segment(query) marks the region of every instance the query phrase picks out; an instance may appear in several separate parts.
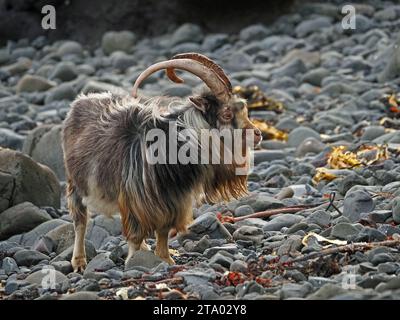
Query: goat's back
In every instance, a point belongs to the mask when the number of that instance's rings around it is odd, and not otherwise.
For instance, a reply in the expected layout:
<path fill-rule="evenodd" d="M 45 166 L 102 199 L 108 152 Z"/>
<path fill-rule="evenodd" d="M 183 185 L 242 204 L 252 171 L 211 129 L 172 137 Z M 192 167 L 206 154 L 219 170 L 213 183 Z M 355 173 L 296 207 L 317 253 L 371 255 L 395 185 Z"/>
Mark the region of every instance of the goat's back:
<path fill-rule="evenodd" d="M 118 190 L 121 183 L 121 174 L 130 146 L 134 140 L 138 123 L 131 123 L 136 117 L 128 116 L 136 110 L 134 106 L 121 103 L 124 98 L 110 93 L 99 94 L 80 95 L 72 104 L 70 111 L 65 120 L 63 130 L 63 147 L 67 178 L 76 186 L 83 197 L 88 196 L 95 183 L 101 197 L 108 201 L 115 200 L 118 195 Z"/>
<path fill-rule="evenodd" d="M 204 179 L 200 177 L 205 174 L 205 167 L 201 165 L 160 164 L 150 165 L 145 160 L 146 132 L 155 127 L 168 133 L 168 120 L 162 122 L 154 113 L 152 108 L 145 107 L 133 98 L 116 96 L 109 94 L 99 94 L 78 97 L 73 103 L 64 123 L 63 134 L 63 146 L 66 171 L 69 184 L 76 188 L 83 203 L 92 211 L 110 214 L 120 211 L 126 228 L 125 234 L 136 234 L 142 237 L 161 227 L 174 227 L 178 230 L 183 230 L 191 217 L 191 208 L 194 193 L 201 193 L 200 185 Z"/>

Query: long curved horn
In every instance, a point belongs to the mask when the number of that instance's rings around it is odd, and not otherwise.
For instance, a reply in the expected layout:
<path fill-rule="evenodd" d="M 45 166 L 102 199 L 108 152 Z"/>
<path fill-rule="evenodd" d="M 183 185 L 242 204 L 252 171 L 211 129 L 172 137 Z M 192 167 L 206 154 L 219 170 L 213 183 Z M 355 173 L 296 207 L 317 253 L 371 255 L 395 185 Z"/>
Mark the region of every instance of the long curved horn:
<path fill-rule="evenodd" d="M 143 81 L 152 74 L 157 71 L 164 69 L 179 69 L 187 71 L 199 77 L 210 89 L 214 93 L 218 100 L 224 103 L 228 102 L 231 96 L 231 91 L 229 91 L 223 80 L 222 81 L 213 70 L 201 63 L 195 60 L 191 59 L 172 59 L 174 60 L 163 61 L 150 66 L 140 74 L 135 83 L 133 87 L 132 93 L 133 97 L 137 97 L 137 92 L 138 88 Z"/>
<path fill-rule="evenodd" d="M 188 53 L 184 53 L 175 55 L 170 59 L 192 59 L 201 63 L 215 72 L 220 79 L 224 82 L 227 87 L 229 91 L 232 91 L 232 87 L 231 83 L 229 79 L 221 67 L 209 58 L 199 53 L 190 52 Z M 167 69 L 167 76 L 173 81 L 182 84 L 183 80 L 177 76 L 172 68 Z"/>

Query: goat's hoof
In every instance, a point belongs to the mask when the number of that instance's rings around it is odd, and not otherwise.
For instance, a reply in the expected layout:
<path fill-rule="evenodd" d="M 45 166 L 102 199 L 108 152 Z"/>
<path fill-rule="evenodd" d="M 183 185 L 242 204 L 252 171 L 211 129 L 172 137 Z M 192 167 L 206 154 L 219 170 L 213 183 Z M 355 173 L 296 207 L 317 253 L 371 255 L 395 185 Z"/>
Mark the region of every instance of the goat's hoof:
<path fill-rule="evenodd" d="M 175 261 L 170 257 L 166 257 L 166 258 L 161 257 L 161 259 L 168 263 L 170 265 L 175 265 Z"/>
<path fill-rule="evenodd" d="M 140 245 L 140 250 L 146 251 L 150 251 L 151 249 L 149 245 L 145 242 L 142 242 L 141 247 Z"/>
<path fill-rule="evenodd" d="M 80 257 L 73 257 L 71 261 L 71 264 L 73 268 L 73 271 L 77 273 L 82 272 L 84 271 L 87 265 L 86 257 L 82 256 L 78 256 Z"/>

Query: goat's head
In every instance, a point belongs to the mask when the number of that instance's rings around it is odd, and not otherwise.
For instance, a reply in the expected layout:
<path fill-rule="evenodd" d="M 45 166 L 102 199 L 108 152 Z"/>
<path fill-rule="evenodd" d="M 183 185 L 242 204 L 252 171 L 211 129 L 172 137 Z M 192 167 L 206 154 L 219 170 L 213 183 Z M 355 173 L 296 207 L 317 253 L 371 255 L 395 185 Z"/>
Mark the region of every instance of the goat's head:
<path fill-rule="evenodd" d="M 189 98 L 193 106 L 199 110 L 204 116 L 205 120 L 209 123 L 212 128 L 223 129 L 238 129 L 243 130 L 243 139 L 252 141 L 256 147 L 262 139 L 261 131 L 249 120 L 248 115 L 247 104 L 245 100 L 232 94 L 232 86 L 228 78 L 220 66 L 210 59 L 203 55 L 196 53 L 185 53 L 176 55 L 170 60 L 157 63 L 149 67 L 139 76 L 134 85 L 132 94 L 136 98 L 139 85 L 149 76 L 153 73 L 159 70 L 166 69 L 167 76 L 174 82 L 179 83 L 184 81 L 176 75 L 175 69 L 181 69 L 192 73 L 200 78 L 210 88 L 210 93 L 191 97 Z M 251 131 L 251 136 L 248 135 Z"/>

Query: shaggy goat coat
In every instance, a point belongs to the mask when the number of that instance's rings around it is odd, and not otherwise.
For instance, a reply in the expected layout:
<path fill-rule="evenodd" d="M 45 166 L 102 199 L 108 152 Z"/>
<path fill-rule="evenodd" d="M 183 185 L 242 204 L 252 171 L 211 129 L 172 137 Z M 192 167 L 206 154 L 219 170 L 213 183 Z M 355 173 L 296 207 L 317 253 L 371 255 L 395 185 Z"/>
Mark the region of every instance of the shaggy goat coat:
<path fill-rule="evenodd" d="M 215 202 L 239 197 L 246 194 L 246 175 L 237 175 L 235 171 L 236 164 L 148 164 L 145 154 L 148 143 L 145 135 L 153 128 L 162 129 L 168 137 L 169 122 L 178 121 L 178 130 L 192 128 L 196 130 L 214 128 L 216 116 L 212 107 L 209 113 L 203 114 L 189 103 L 185 104 L 180 103 L 174 110 L 165 98 L 149 99 L 142 103 L 140 99 L 108 93 L 96 94 L 81 95 L 72 104 L 71 109 L 65 121 L 63 132 L 63 145 L 68 183 L 68 201 L 79 221 L 79 214 L 86 214 L 86 209 L 109 215 L 120 212 L 122 220 L 123 232 L 128 239 L 139 242 L 161 228 L 176 228 L 178 232 L 184 231 L 192 218 L 192 205 L 202 201 Z M 209 101 L 210 105 L 218 106 L 218 102 L 212 94 L 207 93 L 202 96 Z M 163 115 L 161 106 L 170 111 Z M 167 151 L 170 146 L 167 140 Z"/>

